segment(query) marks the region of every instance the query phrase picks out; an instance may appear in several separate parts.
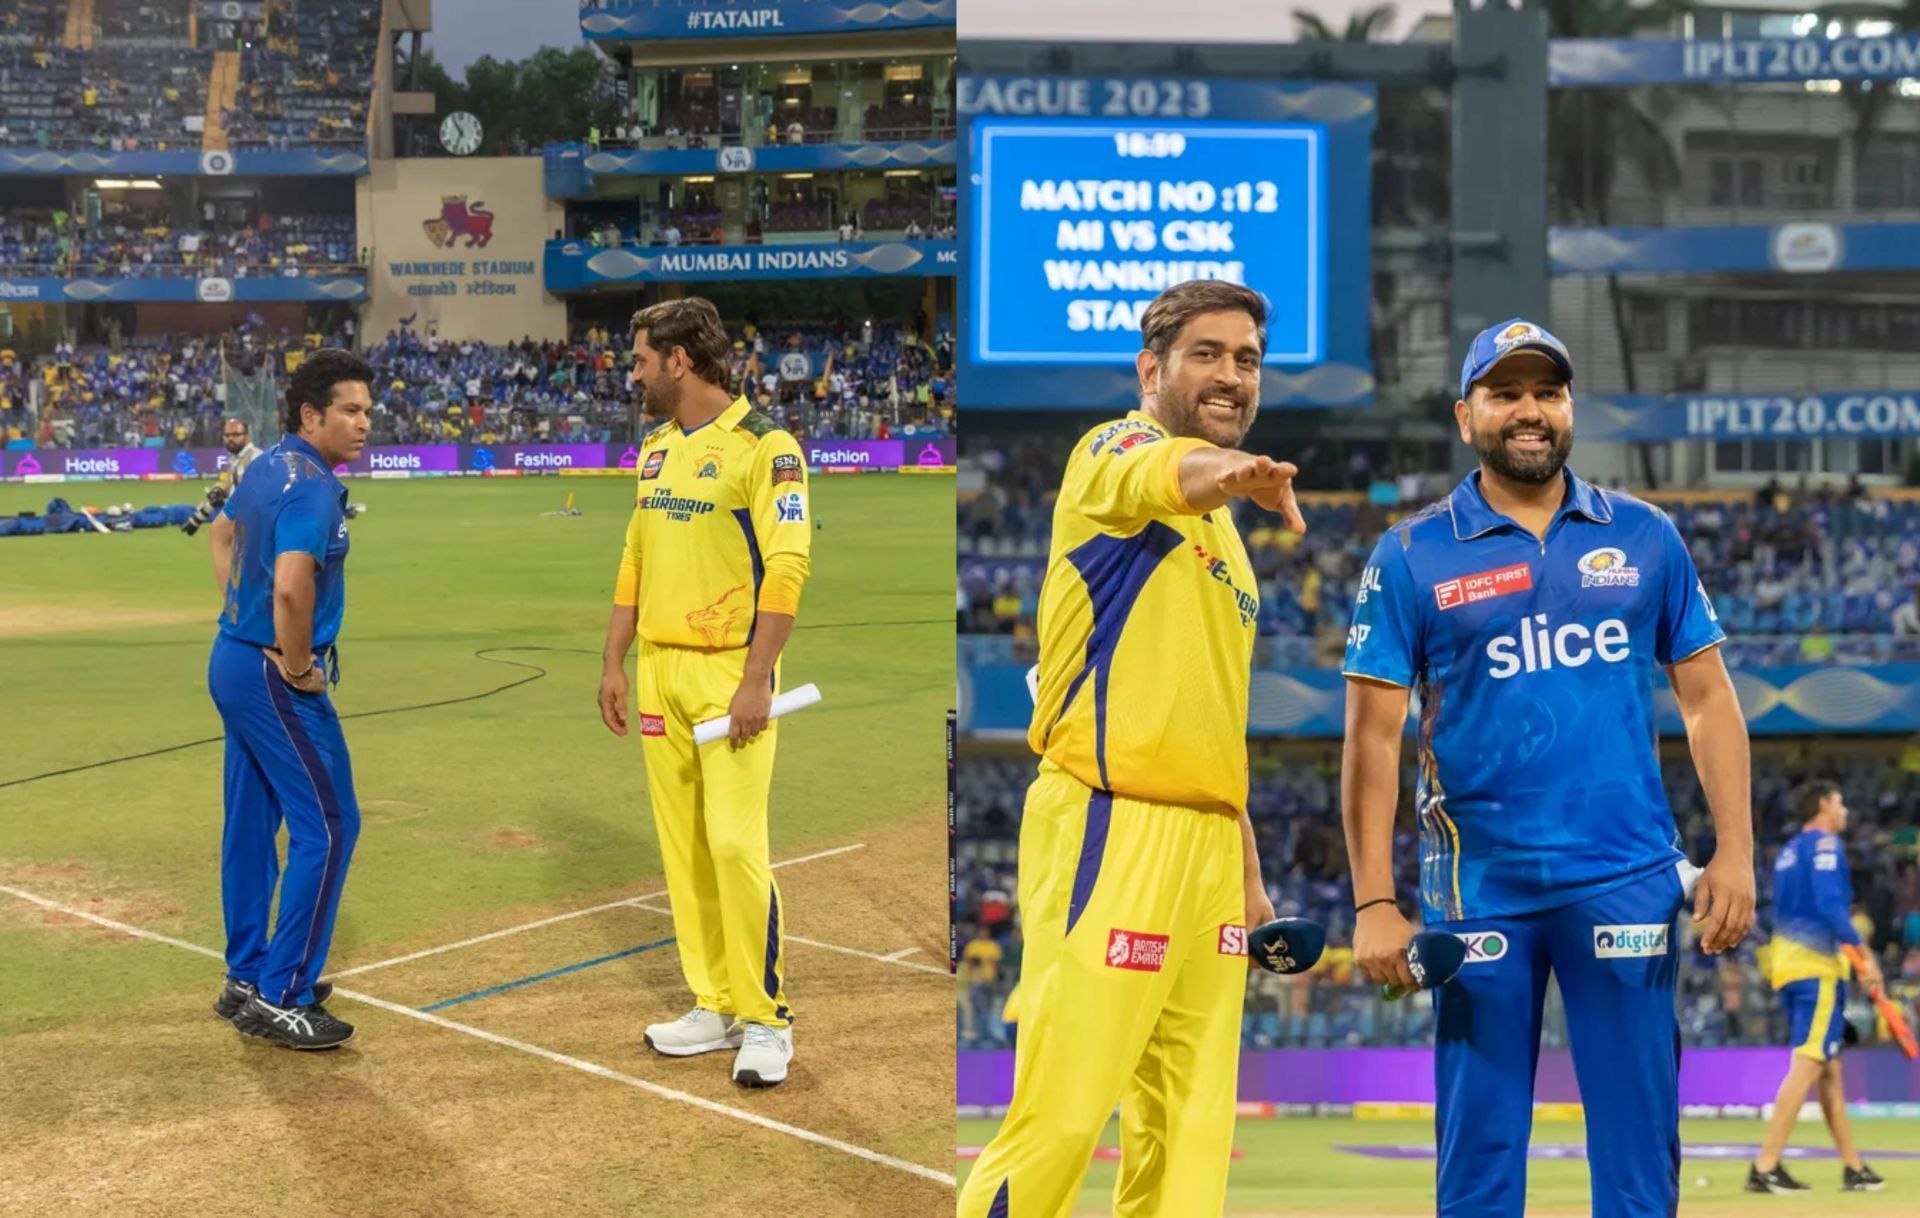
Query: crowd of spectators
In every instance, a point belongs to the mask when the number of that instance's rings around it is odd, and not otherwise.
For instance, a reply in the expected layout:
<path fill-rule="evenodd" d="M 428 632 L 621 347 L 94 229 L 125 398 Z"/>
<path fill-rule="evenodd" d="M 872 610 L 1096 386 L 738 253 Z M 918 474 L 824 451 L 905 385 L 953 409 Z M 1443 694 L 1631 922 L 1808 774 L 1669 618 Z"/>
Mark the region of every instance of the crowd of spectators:
<path fill-rule="evenodd" d="M 367 108 L 372 89 L 381 0 L 268 0 L 267 37 L 247 44 L 241 56 L 241 76 L 235 109 L 222 116 L 232 148 L 285 148 L 319 144 L 364 145 Z"/>
<path fill-rule="evenodd" d="M 589 326 L 570 341 L 523 340 L 502 345 L 446 338 L 408 328 L 388 334 L 363 350 L 375 372 L 372 444 L 447 442 L 634 442 L 648 424 L 642 393 L 628 388 L 632 359 L 624 334 Z M 229 390 L 221 363 L 286 373 L 312 348 L 353 345 L 350 332 L 291 334 L 248 325 L 218 337 L 142 339 L 109 349 L 76 350 L 67 344 L 34 361 L 0 349 L 0 439 L 11 445 L 56 448 L 217 445 Z M 950 435 L 954 409 L 951 336 L 943 335 L 931 348 L 896 327 L 808 325 L 742 326 L 734 343 L 733 385 L 802 439 L 903 437 Z"/>
<path fill-rule="evenodd" d="M 97 0 L 91 37 L 73 48 L 66 45 L 68 6 L 59 0 L 11 0 L 0 14 L 0 145 L 107 151 L 199 150 L 202 146 L 216 51 L 240 50 L 240 74 L 232 106 L 221 106 L 220 119 L 232 149 L 285 148 L 318 144 L 364 145 L 380 15 L 380 0 L 265 0 L 264 21 L 236 24 L 210 19 L 189 26 L 185 3 L 154 0 Z"/>
<path fill-rule="evenodd" d="M 1699 953 L 1687 919 L 1681 918 L 1679 994 L 1683 1032 L 1689 1045 L 1786 1044 L 1785 1017 L 1766 982 L 1772 861 L 1779 846 L 1799 828 L 1787 808 L 1787 794 L 1797 782 L 1820 775 L 1841 782 L 1854 814 L 1846 836 L 1856 895 L 1854 921 L 1880 959 L 1895 998 L 1920 999 L 1920 746 L 1849 754 L 1809 743 L 1790 753 L 1765 752 L 1755 758 L 1753 795 L 1758 821 L 1756 870 L 1760 905 L 1755 931 L 1740 949 L 1715 958 Z M 1330 944 L 1316 969 L 1291 979 L 1252 969 L 1243 1026 L 1244 1043 L 1252 1047 L 1431 1043 L 1433 1007 L 1425 996 L 1386 1004 L 1354 969 L 1351 946 L 1353 902 L 1339 817 L 1337 746 L 1255 748 L 1249 805 L 1268 893 L 1280 915 L 1313 917 L 1327 926 Z M 1017 1030 L 1004 1021 L 1006 1000 L 1017 982 L 1022 947 L 1015 861 L 1022 799 L 1035 770 L 1031 758 L 964 757 L 958 768 L 960 973 L 959 1034 L 963 1048 L 1008 1045 Z M 1692 767 L 1677 749 L 1664 768 L 1677 825 L 1695 862 L 1704 863 L 1713 853 L 1713 827 Z M 1418 918 L 1418 854 L 1410 803 L 1411 769 L 1402 778 L 1403 799 L 1395 846 L 1402 910 Z M 1550 1047 L 1565 1045 L 1565 1022 L 1550 998 L 1544 1042 Z M 1872 1035 L 1874 1016 L 1856 992 L 1851 1014 L 1864 1034 Z"/>
<path fill-rule="evenodd" d="M 105 215 L 98 224 L 88 226 L 83 217 L 58 209 L 0 210 L 0 274 L 64 277 L 110 276 L 119 278 L 288 276 L 334 274 L 358 264 L 354 243 L 355 221 L 351 214 L 260 214 L 248 225 L 176 225 L 163 210 L 119 212 Z"/>
<path fill-rule="evenodd" d="M 1772 481 L 1752 494 L 1710 498 L 1644 495 L 1668 510 L 1689 546 L 1730 641 L 1731 663 L 1870 663 L 1920 657 L 1920 502 L 1870 494 L 1857 478 L 1842 486 L 1813 486 L 1803 477 L 1791 489 Z M 1304 508 L 1309 528 L 1304 539 L 1278 528 L 1279 519 L 1240 501 L 1234 511 L 1260 584 L 1259 661 L 1280 666 L 1338 666 L 1358 578 L 1375 543 L 1390 523 L 1451 488 L 1438 478 L 1412 477 L 1388 484 L 1389 495 L 1312 495 Z M 986 477 L 983 489 L 963 495 L 959 511 L 959 630 L 964 634 L 1002 636 L 1016 657 L 1030 657 L 1058 472 L 1066 460 L 1062 442 L 1049 437 L 969 453 L 969 462 Z"/>

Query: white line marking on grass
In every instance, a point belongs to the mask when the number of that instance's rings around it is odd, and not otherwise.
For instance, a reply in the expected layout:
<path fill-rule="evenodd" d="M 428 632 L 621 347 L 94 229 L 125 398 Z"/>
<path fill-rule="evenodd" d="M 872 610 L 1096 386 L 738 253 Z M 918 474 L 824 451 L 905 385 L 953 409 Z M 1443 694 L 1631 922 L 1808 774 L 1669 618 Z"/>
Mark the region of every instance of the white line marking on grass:
<path fill-rule="evenodd" d="M 818 1145 L 860 1159 L 952 1187 L 958 1186 L 954 1175 L 685 1092 L 679 1091 L 576 1057 L 340 987 L 335 996 L 360 1002 L 410 1019 L 455 1031 L 641 1090 L 652 1095 Z M 44 908 L 81 919 L 139 938 L 161 943 L 215 959 L 223 959 L 221 952 L 84 911 L 8 885 L 0 885 L 0 891 Z"/>
<path fill-rule="evenodd" d="M 787 933 L 782 937 L 787 941 L 906 968 L 947 977 L 951 976 L 949 970 L 906 960 L 858 949 L 819 941 Z M 664 915 L 671 915 L 670 908 L 636 902 L 635 907 Z"/>
<path fill-rule="evenodd" d="M 459 941 L 375 962 L 327 973 L 327 980 L 332 980 L 382 969 L 582 917 L 624 907 L 633 907 L 644 901 L 666 897 L 665 891 L 647 893 L 506 928 Z M 847 853 L 864 848 L 865 843 L 856 843 L 774 863 L 773 868 L 786 867 Z"/>
<path fill-rule="evenodd" d="M 165 944 L 223 961 L 223 953 L 188 942 L 163 935 L 68 906 L 11 886 L 0 885 L 0 891 L 47 909 L 82 919 L 135 937 Z"/>
<path fill-rule="evenodd" d="M 767 1117 L 653 1083 L 583 1059 L 341 988 L 335 993 L 405 1017 L 449 1029 L 639 1089 L 660 1098 L 687 1104 L 719 1115 L 822 1146 L 861 1159 L 956 1188 L 956 1176 Z"/>
<path fill-rule="evenodd" d="M 919 952 L 921 949 L 917 947 L 910 947 L 887 955 L 882 958 L 890 962 L 897 962 L 904 959 L 905 957 Z"/>

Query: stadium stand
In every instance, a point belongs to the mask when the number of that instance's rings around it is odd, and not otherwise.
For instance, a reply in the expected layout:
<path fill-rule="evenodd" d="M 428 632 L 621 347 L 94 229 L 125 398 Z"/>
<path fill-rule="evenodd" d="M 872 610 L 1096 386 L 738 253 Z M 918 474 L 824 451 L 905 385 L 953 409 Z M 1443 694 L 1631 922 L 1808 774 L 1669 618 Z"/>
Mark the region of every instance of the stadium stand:
<path fill-rule="evenodd" d="M 266 0 L 264 23 L 189 22 L 182 0 L 98 0 L 91 28 L 69 32 L 68 5 L 47 0 L 17 0 L 0 17 L 0 146 L 127 151 L 363 145 L 380 17 L 380 0 Z"/>
<path fill-rule="evenodd" d="M 636 439 L 626 387 L 632 361 L 621 334 L 590 327 L 570 342 L 487 343 L 446 340 L 409 331 L 390 333 L 365 351 L 377 375 L 372 443 L 479 442 L 631 442 Z M 0 426 L 9 445 L 54 448 L 208 446 L 218 444 L 224 398 L 221 360 L 248 367 L 262 360 L 282 369 L 307 348 L 348 345 L 345 332 L 297 336 L 245 325 L 216 338 L 142 339 L 115 350 L 60 348 L 31 362 L 0 349 Z M 954 402 L 949 341 L 932 351 L 891 327 L 879 327 L 869 341 L 854 332 L 815 323 L 741 328 L 735 343 L 736 389 L 752 378 L 755 401 L 802 439 L 950 435 Z M 786 352 L 808 357 L 808 376 L 782 380 L 775 365 Z M 36 410 L 30 386 L 40 387 Z"/>
<path fill-rule="evenodd" d="M 1735 954 L 1713 959 L 1699 953 L 1682 918 L 1682 941 L 1690 967 L 1682 970 L 1682 1025 L 1689 1045 L 1785 1043 L 1784 1016 L 1764 983 L 1772 853 L 1797 829 L 1785 804 L 1791 786 L 1810 777 L 1829 777 L 1843 784 L 1854 812 L 1847 838 L 1856 886 L 1856 923 L 1878 954 L 1895 995 L 1920 998 L 1920 750 L 1899 747 L 1838 755 L 1832 746 L 1802 742 L 1785 751 L 1764 751 L 1754 759 L 1754 804 L 1758 818 L 1759 931 Z M 1250 805 L 1269 892 L 1279 915 L 1317 918 L 1329 929 L 1329 946 L 1320 968 L 1292 979 L 1252 970 L 1242 1037 L 1251 1047 L 1432 1043 L 1431 1007 L 1424 999 L 1383 1004 L 1351 968 L 1352 900 L 1338 810 L 1338 747 L 1255 747 Z M 958 1031 L 964 1048 L 989 1048 L 1007 1044 L 1014 1031 L 1001 1022 L 1007 997 L 1019 978 L 1020 937 L 1015 860 L 1021 805 L 1034 765 L 1025 757 L 973 757 L 959 771 L 957 810 L 963 850 L 957 877 L 963 959 Z M 1689 854 L 1703 863 L 1712 849 L 1712 823 L 1690 765 L 1668 765 L 1668 795 Z M 1402 903 L 1417 909 L 1417 856 L 1407 802 L 1396 842 Z M 1549 1004 L 1546 1045 L 1564 1046 L 1566 1031 L 1555 1000 Z M 970 976 L 964 948 L 979 939 L 974 956 L 989 963 Z M 1410 768 L 1401 791 L 1413 790 Z"/>
<path fill-rule="evenodd" d="M 351 214 L 260 214 L 251 225 L 220 228 L 174 226 L 162 209 L 108 213 L 98 225 L 87 226 L 83 218 L 61 210 L 44 208 L 0 210 L 0 274 L 69 276 L 170 277 L 336 274 L 359 265 L 354 243 L 355 221 Z"/>
<path fill-rule="evenodd" d="M 1726 652 L 1734 663 L 1870 663 L 1920 658 L 1920 613 L 1909 607 L 1920 593 L 1920 499 L 1870 493 L 1858 478 L 1814 485 L 1803 474 L 1789 486 L 1774 478 L 1754 491 L 1642 493 L 1667 510 L 1690 545 L 1731 641 Z M 1381 504 L 1356 494 L 1316 496 L 1305 508 L 1309 533 L 1301 539 L 1276 528 L 1276 519 L 1244 505 L 1236 516 L 1261 583 L 1260 662 L 1299 666 L 1336 664 L 1344 644 L 1355 582 L 1374 543 L 1391 522 L 1451 488 L 1443 477 L 1403 478 L 1413 495 Z M 1049 480 L 1064 461 L 1063 440 L 1023 441 L 973 455 L 988 475 L 984 489 L 963 498 L 959 522 L 962 633 L 1011 636 L 1017 655 L 1029 655 L 1052 508 Z"/>

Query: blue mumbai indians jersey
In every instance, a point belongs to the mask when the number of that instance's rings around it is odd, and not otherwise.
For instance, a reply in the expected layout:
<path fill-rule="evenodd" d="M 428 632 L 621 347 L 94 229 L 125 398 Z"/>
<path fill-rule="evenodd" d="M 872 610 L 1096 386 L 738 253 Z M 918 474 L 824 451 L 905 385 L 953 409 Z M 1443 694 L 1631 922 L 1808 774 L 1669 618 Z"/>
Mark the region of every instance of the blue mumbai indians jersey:
<path fill-rule="evenodd" d="M 223 635 L 264 648 L 276 644 L 273 610 L 273 572 L 276 558 L 283 553 L 300 552 L 312 556 L 318 565 L 311 640 L 315 650 L 336 642 L 344 613 L 344 563 L 350 546 L 345 514 L 347 491 L 314 447 L 297 436 L 288 436 L 253 461 L 221 511 L 234 520 L 233 559 L 220 625 Z"/>
<path fill-rule="evenodd" d="M 1676 829 L 1662 784 L 1656 749 L 1654 672 L 1725 639 L 1679 532 L 1662 511 L 1628 495 L 1598 489 L 1566 472 L 1567 497 L 1541 540 L 1486 504 L 1475 472 L 1443 500 L 1390 527 L 1362 575 L 1343 672 L 1415 689 L 1418 707 L 1416 807 L 1421 837 L 1421 890 L 1427 921 L 1454 921 L 1538 912 L 1585 900 L 1678 860 Z"/>
<path fill-rule="evenodd" d="M 1769 959 L 1770 983 L 1778 987 L 1800 979 L 1845 977 L 1847 971 L 1838 952 L 1841 944 L 1859 945 L 1862 938 L 1850 919 L 1853 896 L 1848 862 L 1842 841 L 1837 835 L 1807 828 L 1782 847 L 1774 865 L 1773 936 Z"/>

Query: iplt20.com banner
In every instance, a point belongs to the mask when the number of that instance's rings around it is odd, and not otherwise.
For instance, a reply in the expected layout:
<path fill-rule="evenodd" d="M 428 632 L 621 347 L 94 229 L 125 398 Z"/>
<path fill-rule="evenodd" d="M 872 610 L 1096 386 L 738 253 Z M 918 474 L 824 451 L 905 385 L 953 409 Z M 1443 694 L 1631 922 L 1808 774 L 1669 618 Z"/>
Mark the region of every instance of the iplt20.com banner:
<path fill-rule="evenodd" d="M 337 468 L 340 475 L 394 478 L 466 476 L 518 476 L 593 471 L 617 472 L 636 468 L 641 458 L 636 445 L 597 444 L 535 444 L 425 445 L 368 447 L 353 463 Z M 0 450 L 0 478 L 26 481 L 153 480 L 213 478 L 225 469 L 228 455 L 219 448 L 113 448 Z M 956 445 L 952 439 L 864 441 L 811 440 L 804 443 L 809 465 L 817 472 L 885 471 L 948 472 L 956 462 Z"/>

